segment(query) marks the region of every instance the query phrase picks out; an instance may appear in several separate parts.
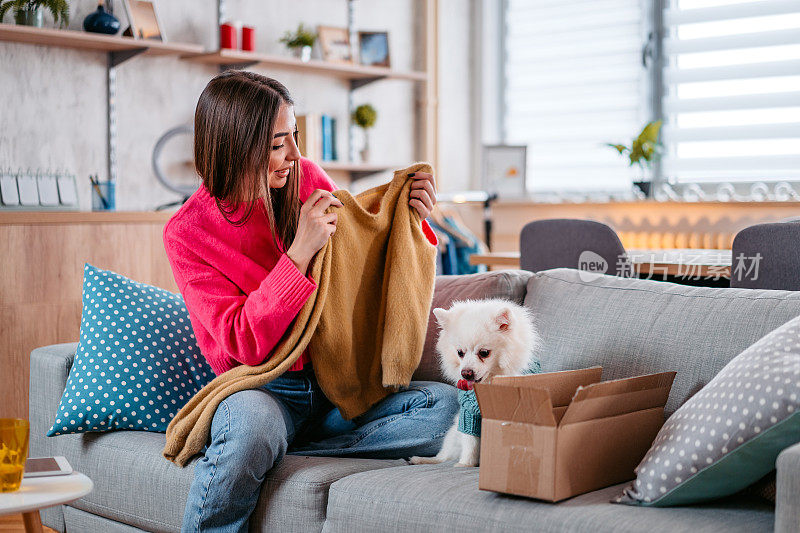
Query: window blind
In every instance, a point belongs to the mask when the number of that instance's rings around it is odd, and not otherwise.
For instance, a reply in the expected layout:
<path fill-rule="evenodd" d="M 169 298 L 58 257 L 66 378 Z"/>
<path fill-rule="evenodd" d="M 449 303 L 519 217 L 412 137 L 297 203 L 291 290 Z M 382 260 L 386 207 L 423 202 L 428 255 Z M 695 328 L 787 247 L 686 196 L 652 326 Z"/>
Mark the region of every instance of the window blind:
<path fill-rule="evenodd" d="M 664 13 L 664 111 L 666 122 L 662 138 L 666 148 L 662 171 L 666 178 L 684 182 L 711 181 L 800 180 L 800 0 L 765 0 L 753 2 L 730 0 L 670 0 Z"/>
<path fill-rule="evenodd" d="M 527 181 L 533 191 L 629 189 L 634 174 L 623 157 L 603 143 L 630 143 L 647 121 L 647 72 L 641 58 L 647 16 L 638 0 L 507 0 L 505 4 L 503 42 L 504 58 L 502 119 L 505 143 L 528 145 Z"/>

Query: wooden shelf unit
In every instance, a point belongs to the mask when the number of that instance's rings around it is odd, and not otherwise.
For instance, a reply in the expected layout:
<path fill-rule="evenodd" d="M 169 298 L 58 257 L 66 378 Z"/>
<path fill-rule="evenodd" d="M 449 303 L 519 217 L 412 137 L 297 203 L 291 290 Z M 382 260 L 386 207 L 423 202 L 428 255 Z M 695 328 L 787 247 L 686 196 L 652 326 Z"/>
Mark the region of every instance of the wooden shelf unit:
<path fill-rule="evenodd" d="M 186 55 L 182 58 L 189 61 L 234 67 L 243 67 L 257 64 L 263 66 L 311 74 L 316 74 L 336 77 L 353 81 L 363 81 L 367 82 L 379 79 L 402 79 L 416 81 L 427 81 L 428 77 L 425 72 L 415 71 L 396 71 L 389 68 L 313 60 L 303 62 L 297 58 L 236 50 L 222 49 L 217 51 Z"/>
<path fill-rule="evenodd" d="M 408 165 L 399 164 L 395 165 L 366 163 L 367 164 L 338 161 L 320 161 L 319 164 L 326 172 L 346 172 L 350 174 L 352 180 L 356 180 L 372 174 L 402 168 Z"/>
<path fill-rule="evenodd" d="M 129 37 L 106 35 L 77 31 L 46 28 L 39 28 L 10 24 L 0 24 L 0 41 L 14 42 L 104 52 L 120 52 L 141 50 L 147 55 L 182 55 L 202 52 L 203 46 L 196 44 L 163 42 L 151 40 L 140 40 Z"/>
<path fill-rule="evenodd" d="M 398 71 L 390 68 L 314 60 L 304 62 L 294 57 L 227 49 L 209 51 L 199 44 L 166 42 L 51 28 L 40 28 L 11 24 L 0 24 L 0 41 L 21 43 L 100 52 L 109 54 L 109 70 L 136 55 L 174 55 L 185 61 L 216 66 L 221 69 L 230 68 L 245 68 L 251 65 L 257 65 L 305 74 L 327 76 L 349 82 L 350 90 L 348 98 L 351 106 L 353 90 L 375 81 L 385 79 L 405 80 L 424 83 L 423 93 L 427 96 L 417 105 L 425 126 L 424 153 L 420 159 L 428 160 L 435 166 L 438 153 L 436 138 L 437 125 L 436 82 L 436 54 L 431 49 L 435 39 L 438 17 L 437 0 L 425 0 L 426 12 L 426 25 L 433 37 L 429 36 L 426 42 L 426 59 L 429 64 L 427 71 Z M 401 166 L 336 162 L 319 162 L 325 170 L 349 174 L 352 180 Z M 109 146 L 116 142 L 109 126 Z M 116 173 L 109 165 L 109 176 Z M 115 121 L 109 115 L 109 124 Z"/>
<path fill-rule="evenodd" d="M 104 52 L 114 52 L 142 50 L 149 55 L 180 55 L 182 59 L 206 64 L 232 66 L 247 66 L 256 64 L 286 70 L 337 77 L 342 79 L 372 81 L 378 79 L 400 79 L 426 82 L 429 76 L 423 71 L 396 71 L 389 68 L 313 60 L 305 62 L 295 58 L 244 51 L 224 49 L 210 52 L 204 50 L 201 45 L 188 43 L 173 43 L 69 30 L 42 28 L 0 23 L 0 41 L 14 42 Z"/>

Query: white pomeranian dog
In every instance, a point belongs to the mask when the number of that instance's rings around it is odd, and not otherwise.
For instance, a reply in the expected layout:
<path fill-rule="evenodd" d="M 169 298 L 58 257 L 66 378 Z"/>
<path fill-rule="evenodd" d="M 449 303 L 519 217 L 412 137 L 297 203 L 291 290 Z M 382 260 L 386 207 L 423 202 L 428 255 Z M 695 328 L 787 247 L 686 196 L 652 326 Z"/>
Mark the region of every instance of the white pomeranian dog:
<path fill-rule="evenodd" d="M 540 339 L 529 310 L 510 301 L 498 299 L 455 301 L 450 309 L 435 308 L 433 312 L 441 329 L 436 346 L 444 376 L 459 388 L 459 400 L 461 408 L 453 426 L 446 434 L 442 448 L 435 457 L 411 457 L 411 464 L 434 464 L 457 459 L 456 467 L 478 466 L 480 449 L 480 415 L 473 389 L 474 383 L 489 383 L 495 376 L 511 376 L 540 371 L 535 357 Z"/>

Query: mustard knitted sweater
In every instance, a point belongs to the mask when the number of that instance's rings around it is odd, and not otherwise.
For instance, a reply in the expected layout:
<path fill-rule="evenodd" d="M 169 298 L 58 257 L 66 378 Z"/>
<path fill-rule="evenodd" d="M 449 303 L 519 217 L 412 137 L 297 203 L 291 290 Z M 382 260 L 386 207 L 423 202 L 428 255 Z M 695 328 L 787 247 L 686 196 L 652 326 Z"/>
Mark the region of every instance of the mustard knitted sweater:
<path fill-rule="evenodd" d="M 419 163 L 396 172 L 390 183 L 371 189 L 355 197 L 343 189 L 334 193 L 344 206 L 338 209 L 337 231 L 316 255 L 309 268 L 317 287 L 269 359 L 258 366 L 238 366 L 220 375 L 198 392 L 178 413 L 168 426 L 164 457 L 182 467 L 206 444 L 213 416 L 220 402 L 235 392 L 259 387 L 273 380 L 290 368 L 307 347 L 320 388 L 347 420 L 359 415 L 402 385 L 407 385 L 421 358 L 434 286 L 436 248 L 430 244 L 422 231 L 418 213 L 408 205 L 412 180 L 407 175 L 416 171 L 433 173 L 429 164 Z"/>

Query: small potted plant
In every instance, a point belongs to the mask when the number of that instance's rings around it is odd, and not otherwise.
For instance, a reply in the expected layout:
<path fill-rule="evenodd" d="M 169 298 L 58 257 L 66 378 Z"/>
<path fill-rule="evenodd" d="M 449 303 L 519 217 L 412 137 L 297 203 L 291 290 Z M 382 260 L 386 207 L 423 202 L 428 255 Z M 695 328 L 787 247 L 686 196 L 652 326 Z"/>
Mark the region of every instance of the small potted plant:
<path fill-rule="evenodd" d="M 54 22 L 59 23 L 59 27 L 65 27 L 69 22 L 69 7 L 66 0 L 0 0 L 0 22 L 9 10 L 13 10 L 16 24 L 38 27 L 42 27 L 43 23 L 43 8 L 48 9 L 53 16 Z"/>
<path fill-rule="evenodd" d="M 283 43 L 293 52 L 295 56 L 305 62 L 310 61 L 312 48 L 317 38 L 317 34 L 314 32 L 305 28 L 302 22 L 295 32 L 287 31 L 279 41 Z"/>
<path fill-rule="evenodd" d="M 647 174 L 650 170 L 653 162 L 657 160 L 660 156 L 662 151 L 662 146 L 658 140 L 659 135 L 662 124 L 661 119 L 647 124 L 639 134 L 632 142 L 630 146 L 619 144 L 606 143 L 606 145 L 615 148 L 620 155 L 627 154 L 629 161 L 629 166 L 636 164 L 639 166 L 640 178 L 638 181 L 634 181 L 634 185 L 641 190 L 645 196 L 650 196 L 651 180 Z"/>
<path fill-rule="evenodd" d="M 361 151 L 361 156 L 362 162 L 368 162 L 369 154 L 368 129 L 374 126 L 377 118 L 377 112 L 374 107 L 369 104 L 361 104 L 352 112 L 352 119 L 354 123 L 364 131 L 364 145 Z"/>

